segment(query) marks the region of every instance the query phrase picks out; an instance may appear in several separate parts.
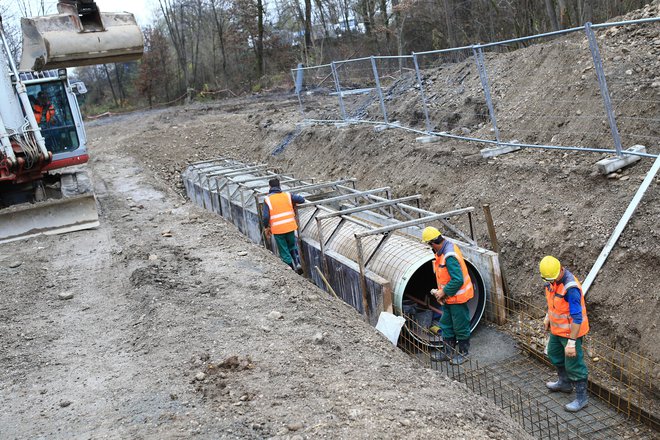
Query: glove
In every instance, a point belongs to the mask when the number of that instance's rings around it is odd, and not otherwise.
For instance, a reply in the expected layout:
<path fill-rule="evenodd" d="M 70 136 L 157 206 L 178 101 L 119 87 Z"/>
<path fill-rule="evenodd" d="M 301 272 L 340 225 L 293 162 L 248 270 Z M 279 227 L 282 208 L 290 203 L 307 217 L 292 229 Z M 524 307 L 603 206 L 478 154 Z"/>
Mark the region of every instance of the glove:
<path fill-rule="evenodd" d="M 572 339 L 569 339 L 565 348 L 565 356 L 568 357 L 576 357 L 576 341 Z"/>
<path fill-rule="evenodd" d="M 444 292 L 440 289 L 432 289 L 430 292 L 436 299 L 438 302 L 442 304 L 444 301 L 445 296 Z"/>
<path fill-rule="evenodd" d="M 549 317 L 546 313 L 543 323 L 544 321 L 544 327 L 545 331 L 549 331 L 550 327 L 550 322 Z"/>
<path fill-rule="evenodd" d="M 270 227 L 266 227 L 264 230 L 264 233 L 266 237 L 266 239 L 270 240 L 272 236 L 272 233 Z"/>

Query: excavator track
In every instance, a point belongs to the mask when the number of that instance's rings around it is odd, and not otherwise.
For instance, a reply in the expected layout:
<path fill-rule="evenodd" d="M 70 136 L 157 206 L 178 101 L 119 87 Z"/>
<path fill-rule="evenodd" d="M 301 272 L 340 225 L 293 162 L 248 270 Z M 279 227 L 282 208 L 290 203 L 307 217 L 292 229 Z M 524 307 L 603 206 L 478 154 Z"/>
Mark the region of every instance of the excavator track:
<path fill-rule="evenodd" d="M 41 202 L 16 205 L 0 210 L 0 243 L 4 243 L 34 237 L 40 235 L 53 235 L 94 228 L 100 225 L 96 206 L 96 202 L 91 183 L 87 175 L 83 172 L 61 174 L 61 198 L 52 198 Z"/>

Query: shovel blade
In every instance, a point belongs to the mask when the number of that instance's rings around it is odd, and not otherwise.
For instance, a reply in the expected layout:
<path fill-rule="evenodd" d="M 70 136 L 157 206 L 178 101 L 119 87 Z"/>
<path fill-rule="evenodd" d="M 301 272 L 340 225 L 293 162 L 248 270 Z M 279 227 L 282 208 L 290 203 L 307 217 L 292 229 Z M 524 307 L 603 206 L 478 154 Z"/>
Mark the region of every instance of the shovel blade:
<path fill-rule="evenodd" d="M 61 234 L 81 230 L 94 228 L 100 226 L 94 193 L 88 193 L 73 197 L 50 200 L 33 204 L 27 204 L 17 205 L 0 210 L 0 244 L 29 238 L 44 234 L 49 235 Z"/>

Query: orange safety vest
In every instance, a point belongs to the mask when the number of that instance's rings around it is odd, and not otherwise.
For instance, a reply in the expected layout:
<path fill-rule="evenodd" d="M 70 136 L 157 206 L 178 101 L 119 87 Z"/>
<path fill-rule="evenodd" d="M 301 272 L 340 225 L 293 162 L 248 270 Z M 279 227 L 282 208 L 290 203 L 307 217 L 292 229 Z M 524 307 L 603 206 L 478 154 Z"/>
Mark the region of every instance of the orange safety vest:
<path fill-rule="evenodd" d="M 275 193 L 268 196 L 264 200 L 269 208 L 270 214 L 269 222 L 272 234 L 283 234 L 297 230 L 298 227 L 295 218 L 295 214 L 292 201 L 291 194 L 287 192 L 283 192 L 279 193 Z"/>
<path fill-rule="evenodd" d="M 39 105 L 34 103 L 33 108 L 34 115 L 38 125 L 41 124 L 44 112 L 44 106 Z M 51 118 L 55 117 L 55 112 L 54 108 L 52 104 L 48 104 L 48 108 L 45 112 L 46 122 L 50 122 Z"/>
<path fill-rule="evenodd" d="M 581 302 L 583 319 L 577 338 L 581 337 L 588 333 L 589 327 L 584 297 L 581 284 L 575 276 L 564 268 L 564 275 L 560 280 L 556 280 L 552 283 L 547 283 L 545 287 L 545 291 L 548 307 L 548 314 L 550 325 L 551 333 L 557 336 L 566 338 L 570 338 L 572 319 L 570 315 L 570 306 L 565 296 L 569 288 L 577 287 L 581 295 Z"/>
<path fill-rule="evenodd" d="M 449 282 L 451 278 L 446 267 L 446 258 L 453 255 L 458 261 L 462 270 L 463 280 L 463 284 L 454 296 L 446 296 L 446 304 L 460 304 L 465 303 L 474 297 L 474 288 L 461 252 L 457 245 L 445 239 L 442 247 L 436 255 L 433 267 L 439 288 L 444 288 Z"/>

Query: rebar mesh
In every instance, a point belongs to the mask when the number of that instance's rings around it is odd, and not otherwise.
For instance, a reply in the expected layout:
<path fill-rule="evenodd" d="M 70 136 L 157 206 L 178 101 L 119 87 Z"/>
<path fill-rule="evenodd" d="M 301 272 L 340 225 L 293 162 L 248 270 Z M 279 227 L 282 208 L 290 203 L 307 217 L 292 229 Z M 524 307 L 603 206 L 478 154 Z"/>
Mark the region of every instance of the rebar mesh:
<path fill-rule="evenodd" d="M 404 315 L 406 322 L 400 337 L 398 346 L 423 364 L 439 371 L 464 384 L 472 391 L 489 398 L 535 437 L 542 439 L 565 439 L 657 438 L 657 389 L 651 374 L 656 365 L 653 361 L 633 353 L 626 353 L 607 346 L 591 336 L 585 342 L 585 359 L 590 370 L 589 382 L 590 402 L 588 407 L 577 413 L 567 413 L 562 407 L 574 398 L 562 393 L 549 393 L 544 382 L 553 378 L 555 372 L 543 352 L 545 335 L 542 328 L 543 309 L 523 300 L 509 300 L 505 306 L 510 320 L 505 326 L 497 327 L 512 336 L 518 345 L 516 353 L 507 359 L 485 364 L 479 361 L 478 347 L 474 348 L 467 361 L 461 365 L 454 365 L 447 361 L 435 361 L 433 353 L 441 349 L 425 343 L 428 339 L 436 341 L 440 338 L 412 316 Z M 489 302 L 488 307 L 503 306 Z"/>

